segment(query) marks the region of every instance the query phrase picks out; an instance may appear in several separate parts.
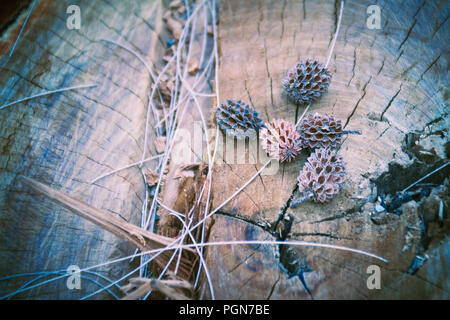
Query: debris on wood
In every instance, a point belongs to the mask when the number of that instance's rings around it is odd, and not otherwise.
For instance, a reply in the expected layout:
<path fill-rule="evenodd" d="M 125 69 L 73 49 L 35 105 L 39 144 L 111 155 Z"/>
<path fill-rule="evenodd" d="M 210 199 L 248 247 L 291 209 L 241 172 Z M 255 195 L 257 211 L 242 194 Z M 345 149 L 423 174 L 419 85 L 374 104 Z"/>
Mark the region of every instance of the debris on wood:
<path fill-rule="evenodd" d="M 197 170 L 199 168 L 200 164 L 187 164 L 185 165 L 180 165 L 175 171 L 174 176 L 175 180 L 176 178 L 187 177 L 194 177 L 195 175 L 195 170 Z"/>
<path fill-rule="evenodd" d="M 191 75 L 196 75 L 199 70 L 199 68 L 197 60 L 190 60 L 188 64 L 188 73 Z"/>
<path fill-rule="evenodd" d="M 199 219 L 199 215 L 204 209 L 206 205 L 206 192 L 203 192 L 201 200 L 199 199 L 203 185 L 205 190 L 208 190 L 209 181 L 206 178 L 208 165 L 202 164 L 190 164 L 180 166 L 176 169 L 171 179 L 177 179 L 177 183 L 173 185 L 171 192 L 172 196 L 164 198 L 170 199 L 164 204 L 168 207 L 179 213 L 186 215 L 185 219 L 192 219 L 194 225 Z M 159 211 L 159 218 L 158 229 L 161 234 L 174 237 L 178 236 L 182 229 L 182 222 L 166 209 L 162 208 Z"/>
<path fill-rule="evenodd" d="M 169 30 L 172 34 L 175 39 L 179 41 L 183 28 L 182 23 L 174 18 L 173 13 L 169 11 L 164 15 L 163 19 L 166 23 L 166 25 Z"/>
<path fill-rule="evenodd" d="M 429 256 L 425 254 L 424 256 L 418 255 L 415 256 L 409 267 L 407 271 L 408 274 L 413 275 L 420 269 L 429 258 Z"/>
<path fill-rule="evenodd" d="M 164 136 L 159 136 L 156 138 L 155 145 L 156 151 L 159 155 L 160 154 L 164 152 L 166 147 L 166 137 Z"/>
<path fill-rule="evenodd" d="M 157 184 L 159 178 L 159 174 L 153 170 L 149 169 L 147 169 L 147 171 L 145 174 L 148 186 L 151 187 Z"/>
<path fill-rule="evenodd" d="M 121 300 L 136 300 L 145 296 L 148 292 L 153 291 L 158 291 L 164 294 L 167 298 L 177 300 L 191 300 L 185 293 L 185 291 L 189 292 L 191 296 L 193 289 L 191 284 L 185 280 L 179 279 L 173 279 L 161 280 L 153 278 L 150 279 L 146 278 L 136 277 L 138 278 L 131 278 L 128 284 L 120 288 L 126 292 L 130 292 Z"/>
<path fill-rule="evenodd" d="M 161 94 L 164 101 L 169 102 L 170 102 L 171 99 L 172 89 L 174 86 L 174 79 L 172 78 L 169 79 L 167 76 L 163 75 L 160 80 L 158 84 L 159 91 Z M 152 84 L 152 89 L 154 88 L 155 84 Z"/>
<path fill-rule="evenodd" d="M 214 35 L 213 28 L 213 27 L 209 25 L 207 28 L 207 33 L 209 36 L 213 36 Z"/>
<path fill-rule="evenodd" d="M 182 7 L 182 2 L 179 0 L 175 0 L 173 1 L 169 4 L 169 8 L 173 10 L 177 10 L 178 9 L 181 7 Z"/>
<path fill-rule="evenodd" d="M 187 10 L 185 6 L 180 6 L 182 7 L 178 8 L 177 12 L 181 15 L 180 16 L 186 13 Z"/>

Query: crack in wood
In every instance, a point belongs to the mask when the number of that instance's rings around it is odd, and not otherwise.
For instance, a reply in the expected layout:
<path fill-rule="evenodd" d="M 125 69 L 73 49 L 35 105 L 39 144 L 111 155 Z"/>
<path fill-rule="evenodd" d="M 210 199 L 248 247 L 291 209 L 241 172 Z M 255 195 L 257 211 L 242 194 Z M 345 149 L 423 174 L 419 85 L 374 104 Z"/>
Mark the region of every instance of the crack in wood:
<path fill-rule="evenodd" d="M 281 43 L 284 33 L 284 15 L 287 2 L 287 0 L 284 0 L 282 9 L 281 14 L 281 28 L 280 43 Z"/>
<path fill-rule="evenodd" d="M 266 300 L 270 300 L 274 292 L 276 286 L 280 280 L 281 278 L 281 274 L 279 274 L 277 279 L 272 286 L 268 296 L 266 299 Z"/>
<path fill-rule="evenodd" d="M 418 84 L 422 79 L 423 81 L 423 76 L 435 65 L 440 58 L 441 56 L 441 52 L 431 63 L 421 75 L 419 79 L 417 80 L 416 84 Z"/>
<path fill-rule="evenodd" d="M 352 75 L 347 85 L 347 87 L 349 86 L 355 75 L 355 71 L 357 56 L 356 51 L 357 47 L 354 48 L 353 62 L 352 71 Z M 384 60 L 383 63 L 384 65 Z"/>
<path fill-rule="evenodd" d="M 346 237 L 344 237 L 333 235 L 329 233 L 311 232 L 310 233 L 306 232 L 299 232 L 291 234 L 296 237 L 304 237 L 309 236 L 316 237 L 324 237 L 336 240 L 354 240 L 354 239 Z"/>
<path fill-rule="evenodd" d="M 395 99 L 397 97 L 401 90 L 402 86 L 402 84 L 401 84 L 399 89 L 398 90 L 390 100 L 385 108 L 381 114 L 380 119 L 380 121 L 383 121 L 383 117 L 384 115 L 390 107 Z"/>
<path fill-rule="evenodd" d="M 350 115 L 347 117 L 346 122 L 344 126 L 345 129 L 350 120 L 356 111 L 361 101 L 362 101 L 366 94 L 366 89 L 372 78 L 372 76 L 370 76 L 368 81 L 365 84 L 362 89 L 363 93 L 362 95 L 357 102 Z"/>
<path fill-rule="evenodd" d="M 400 50 L 409 37 L 412 31 L 418 20 L 416 19 L 414 19 L 414 21 L 410 28 L 409 29 L 406 36 L 402 42 L 401 43 L 397 50 Z"/>
<path fill-rule="evenodd" d="M 435 30 L 431 38 L 432 40 L 436 34 L 440 29 L 447 21 L 450 15 L 447 15 L 445 19 L 444 19 L 442 23 L 441 22 Z"/>

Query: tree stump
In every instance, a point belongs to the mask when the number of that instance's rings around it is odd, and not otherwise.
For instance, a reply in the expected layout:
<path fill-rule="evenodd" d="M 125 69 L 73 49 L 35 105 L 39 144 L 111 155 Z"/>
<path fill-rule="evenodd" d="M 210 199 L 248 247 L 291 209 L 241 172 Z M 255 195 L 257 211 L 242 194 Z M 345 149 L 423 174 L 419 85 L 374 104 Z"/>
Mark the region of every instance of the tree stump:
<path fill-rule="evenodd" d="M 382 220 L 374 209 L 377 196 L 392 196 L 434 169 L 448 161 L 448 148 L 447 63 L 444 46 L 448 10 L 443 2 L 410 1 L 402 4 L 390 1 L 346 1 L 341 28 L 329 66 L 332 76 L 328 92 L 319 100 L 311 105 L 310 113 L 331 114 L 342 120 L 346 130 L 361 129 L 363 135 L 348 135 L 338 151 L 347 163 L 347 180 L 338 196 L 326 204 L 306 202 L 294 209 L 289 208 L 290 199 L 299 195 L 294 192 L 296 178 L 307 157 L 307 151 L 293 162 L 269 168 L 216 214 L 210 241 L 276 239 L 281 225 L 276 223 L 280 214 L 290 217 L 292 225 L 281 231 L 282 238 L 340 245 L 375 253 L 389 260 L 388 264 L 361 255 L 330 249 L 292 246 L 217 246 L 208 249 L 208 264 L 216 266 L 212 273 L 216 297 L 222 299 L 290 299 L 449 298 L 448 215 L 440 232 L 432 235 L 430 244 L 424 249 L 421 221 L 424 211 L 418 205 L 425 197 L 404 205 L 401 215 L 384 212 Z M 219 31 L 220 51 L 220 99 L 243 99 L 261 113 L 264 122 L 281 117 L 295 123 L 306 107 L 293 104 L 282 91 L 281 82 L 287 71 L 302 59 L 317 58 L 324 64 L 337 26 L 340 1 L 227 1 L 221 4 Z M 212 207 L 217 207 L 257 172 L 264 162 L 243 164 L 230 161 L 215 166 L 213 186 L 214 200 Z M 368 29 L 366 9 L 374 3 L 381 9 L 381 29 Z M 381 289 L 370 290 L 367 286 L 371 264 L 381 267 Z M 447 167 L 428 179 L 439 186 L 450 173 Z M 418 255 L 428 255 L 428 260 L 415 274 L 410 268 Z M 444 202 L 448 212 L 448 194 L 440 195 Z M 276 224 L 275 237 L 271 232 Z M 238 158 L 242 149 L 237 148 Z M 409 240 L 410 246 L 404 249 Z"/>
<path fill-rule="evenodd" d="M 449 298 L 449 225 L 448 166 L 424 180 L 427 185 L 416 185 L 408 203 L 400 196 L 403 189 L 449 162 L 446 34 L 448 30 L 448 7 L 444 1 L 408 1 L 404 3 L 381 1 L 346 1 L 340 31 L 329 66 L 332 78 L 328 92 L 311 106 L 310 112 L 328 113 L 342 119 L 345 129 L 361 129 L 362 135 L 348 135 L 338 150 L 347 163 L 347 180 L 339 194 L 327 204 L 305 202 L 293 210 L 289 204 L 297 196 L 296 179 L 309 153 L 305 151 L 293 162 L 279 165 L 274 161 L 242 191 L 215 214 L 208 241 L 241 240 L 301 240 L 348 247 L 366 251 L 389 259 L 388 263 L 351 252 L 304 246 L 263 244 L 211 246 L 205 251 L 216 299 L 296 299 Z M 130 52 L 102 39 L 114 40 L 134 50 L 153 68 L 161 69 L 168 31 L 162 24 L 167 1 L 82 1 L 78 4 L 82 12 L 81 28 L 70 30 L 66 25 L 68 1 L 38 1 L 11 56 L 10 52 L 33 1 L 17 10 L 9 8 L 1 13 L 14 18 L 1 23 L 2 41 L 0 45 L 0 95 L 2 104 L 41 92 L 70 86 L 95 83 L 96 87 L 61 92 L 17 104 L 0 110 L 1 137 L 0 182 L 0 277 L 15 274 L 59 270 L 64 274 L 70 265 L 87 267 L 132 254 L 135 248 L 84 219 L 67 213 L 64 208 L 37 194 L 19 182 L 18 176 L 24 175 L 64 192 L 116 217 L 138 225 L 145 196 L 145 186 L 140 169 L 134 167 L 91 183 L 99 175 L 142 159 L 148 96 L 152 81 L 144 64 Z M 221 2 L 219 18 L 219 82 L 214 84 L 222 103 L 227 99 L 244 99 L 260 113 L 265 122 L 280 117 L 295 123 L 306 107 L 292 103 L 282 91 L 281 82 L 287 71 L 301 59 L 317 58 L 324 64 L 337 28 L 340 1 L 253 0 L 249 1 L 226 0 Z M 258 149 L 259 141 L 236 142 L 219 134 L 219 149 L 213 169 L 211 210 L 217 208 L 261 168 L 267 159 Z M 82 290 L 68 290 L 65 281 L 58 281 L 22 293 L 13 297 L 40 299 L 76 299 L 96 291 L 99 287 L 94 281 L 83 281 Z M 137 260 L 108 265 L 95 270 L 94 280 L 103 281 L 99 274 L 115 281 L 137 266 Z M 178 202 L 180 181 L 170 181 L 177 166 L 171 162 L 169 180 L 161 194 L 166 205 L 181 211 L 188 208 Z M 369 5 L 377 5 L 381 13 L 381 29 L 368 29 L 367 23 Z M 15 278 L 9 281 L 0 281 L 0 296 L 12 293 L 30 278 Z M 370 271 L 373 265 L 380 267 L 381 289 L 369 289 Z M 155 155 L 155 120 L 150 117 L 147 156 Z M 202 120 L 190 105 L 187 109 L 191 119 L 181 126 L 192 134 L 197 130 L 193 122 Z M 391 201 L 387 212 L 376 212 L 378 197 Z M 201 282 L 200 298 L 211 298 L 206 281 Z M 111 294 L 105 291 L 90 298 L 109 299 Z M 154 168 L 156 160 L 145 164 L 144 168 Z"/>
<path fill-rule="evenodd" d="M 72 214 L 59 214 L 67 210 L 18 183 L 16 177 L 25 175 L 71 195 L 128 222 L 138 225 L 145 191 L 144 181 L 137 166 L 90 184 L 92 180 L 105 173 L 140 160 L 143 153 L 147 98 L 151 83 L 149 74 L 143 63 L 131 53 L 102 39 L 111 39 L 130 47 L 142 56 L 150 66 L 160 68 L 165 45 L 160 38 L 167 35 L 162 23 L 163 4 L 159 1 L 141 1 L 130 3 L 115 1 L 94 2 L 81 0 L 77 4 L 81 10 L 81 28 L 71 30 L 66 27 L 67 9 L 73 3 L 69 1 L 39 1 L 34 7 L 23 33 L 11 57 L 9 53 L 30 7 L 25 7 L 25 11 L 7 32 L 8 46 L 2 46 L 0 93 L 2 104 L 45 91 L 81 84 L 96 83 L 96 87 L 53 94 L 11 106 L 0 111 L 1 135 L 0 184 L 1 213 L 0 232 L 0 277 L 13 274 L 60 270 L 64 272 L 71 265 L 87 267 L 132 254 L 136 249 L 90 222 Z M 40 299 L 78 299 L 101 288 L 95 282 L 82 280 L 82 290 L 67 290 L 66 278 L 25 292 L 14 297 Z M 129 260 L 92 270 L 115 281 L 136 267 L 137 259 L 130 265 Z M 21 278 L 0 282 L 0 291 L 2 296 L 12 292 L 31 278 Z M 157 155 L 154 146 L 155 132 L 150 129 L 147 156 Z M 106 290 L 92 299 L 108 299 L 113 298 Z M 93 274 L 86 276 L 105 284 L 105 280 Z M 145 163 L 143 169 L 155 166 L 155 161 Z M 114 286 L 112 292 L 119 293 Z"/>

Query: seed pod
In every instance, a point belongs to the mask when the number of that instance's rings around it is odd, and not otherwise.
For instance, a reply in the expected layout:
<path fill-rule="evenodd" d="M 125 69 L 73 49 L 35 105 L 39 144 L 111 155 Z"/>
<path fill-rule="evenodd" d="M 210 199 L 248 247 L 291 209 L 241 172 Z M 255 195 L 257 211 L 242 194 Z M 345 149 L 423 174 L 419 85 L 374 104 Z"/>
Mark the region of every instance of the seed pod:
<path fill-rule="evenodd" d="M 273 120 L 264 127 L 261 131 L 262 147 L 269 155 L 269 156 L 282 162 L 286 161 L 290 162 L 300 152 L 301 148 L 299 139 L 301 135 L 296 130 L 294 125 L 291 123 L 282 119 Z"/>
<path fill-rule="evenodd" d="M 336 154 L 336 152 L 330 149 L 321 148 L 315 150 L 308 159 L 298 177 L 299 192 L 306 194 L 305 196 L 295 201 L 290 206 L 293 207 L 306 200 L 311 200 L 322 203 L 331 200 L 339 191 L 343 182 L 344 182 L 346 173 L 345 168 L 345 164 L 342 158 Z"/>
<path fill-rule="evenodd" d="M 314 115 L 310 114 L 304 117 L 298 127 L 303 147 L 312 149 L 319 148 L 335 147 L 336 145 L 341 143 L 343 134 L 342 125 L 341 120 L 336 120 L 333 116 L 323 115 L 316 113 Z"/>
<path fill-rule="evenodd" d="M 324 93 L 326 92 L 330 83 L 331 75 L 327 69 L 315 59 L 308 59 L 299 63 L 289 71 L 286 77 L 284 78 L 282 83 L 285 91 L 290 99 L 299 104 L 308 104 L 317 99 Z"/>
<path fill-rule="evenodd" d="M 304 117 L 298 126 L 298 130 L 300 134 L 302 146 L 304 148 L 316 149 L 317 148 L 334 148 L 342 142 L 342 136 L 345 134 L 361 134 L 360 130 L 352 131 L 343 131 L 342 122 L 340 119 L 336 119 L 332 116 L 315 113 L 314 115 L 310 114 Z"/>
<path fill-rule="evenodd" d="M 260 128 L 264 126 L 261 119 L 259 118 L 259 114 L 250 106 L 239 100 L 227 100 L 225 104 L 221 104 L 216 111 L 216 119 L 219 126 L 226 134 L 237 138 L 238 139 L 244 139 L 247 137 L 254 138 L 256 137 L 256 133 Z"/>

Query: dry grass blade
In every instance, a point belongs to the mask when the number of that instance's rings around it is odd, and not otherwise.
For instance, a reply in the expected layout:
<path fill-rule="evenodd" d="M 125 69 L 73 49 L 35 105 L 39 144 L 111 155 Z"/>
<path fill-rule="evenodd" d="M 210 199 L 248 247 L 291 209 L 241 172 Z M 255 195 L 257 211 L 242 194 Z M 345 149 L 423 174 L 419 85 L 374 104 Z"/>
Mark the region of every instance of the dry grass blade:
<path fill-rule="evenodd" d="M 15 104 L 26 101 L 36 98 L 48 95 L 62 92 L 67 91 L 74 90 L 78 89 L 89 88 L 97 86 L 96 84 L 90 84 L 88 85 L 81 85 L 53 90 L 44 92 L 20 99 L 0 106 L 0 110 L 1 110 Z"/>
<path fill-rule="evenodd" d="M 63 192 L 54 189 L 46 185 L 27 177 L 19 176 L 20 180 L 35 191 L 58 203 L 72 212 L 88 220 L 119 237 L 120 238 L 143 251 L 146 251 L 168 246 L 172 244 L 174 239 L 155 234 L 139 227 L 117 218 L 112 215 L 93 207 L 86 203 L 76 199 Z M 156 262 L 163 267 L 167 264 L 167 255 L 161 255 L 157 257 Z M 191 264 L 187 258 L 183 261 L 187 267 Z M 195 253 L 192 248 L 188 251 Z"/>

